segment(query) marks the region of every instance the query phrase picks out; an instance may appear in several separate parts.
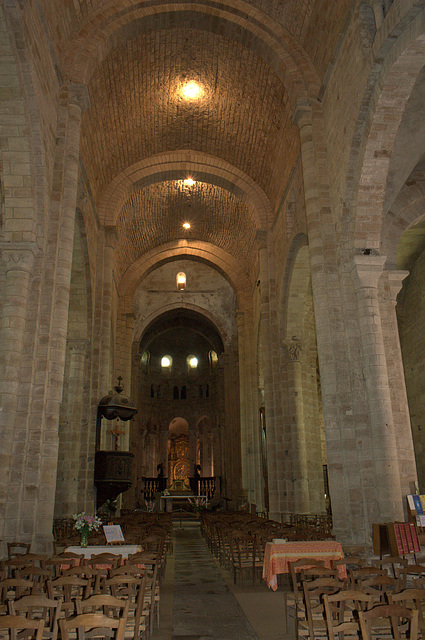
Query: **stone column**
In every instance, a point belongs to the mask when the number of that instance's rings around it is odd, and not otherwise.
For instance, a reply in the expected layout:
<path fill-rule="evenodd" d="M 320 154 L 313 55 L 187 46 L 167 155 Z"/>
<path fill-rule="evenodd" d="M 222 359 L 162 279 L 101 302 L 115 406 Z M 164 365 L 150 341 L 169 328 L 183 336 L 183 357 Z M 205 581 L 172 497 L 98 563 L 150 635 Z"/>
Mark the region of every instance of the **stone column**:
<path fill-rule="evenodd" d="M 321 132 L 313 131 L 313 112 L 319 128 L 322 123 L 321 107 L 317 104 L 313 105 L 308 101 L 300 101 L 295 108 L 294 119 L 299 127 L 306 208 L 306 215 L 317 343 L 319 361 L 327 453 L 329 480 L 333 518 L 333 532 L 341 542 L 359 544 L 369 543 L 371 533 L 365 514 L 365 507 L 362 492 L 358 488 L 363 473 L 357 451 L 358 427 L 352 418 L 353 411 L 349 402 L 353 402 L 352 373 L 348 359 L 347 338 L 344 321 L 344 303 L 339 285 L 341 275 L 335 249 L 338 241 L 335 231 L 334 218 L 329 206 L 327 176 L 325 164 L 326 150 Z"/>
<path fill-rule="evenodd" d="M 257 233 L 256 239 L 260 270 L 260 280 L 259 285 L 261 300 L 261 325 L 263 349 L 264 375 L 265 417 L 267 433 L 267 450 L 269 494 L 269 512 L 270 518 L 280 520 L 282 511 L 285 511 L 286 498 L 282 491 L 282 479 L 285 465 L 283 439 L 283 427 L 280 414 L 276 411 L 279 404 L 277 396 L 280 385 L 274 382 L 274 368 L 277 364 L 275 354 L 279 349 L 279 344 L 273 340 L 274 333 L 272 325 L 270 293 L 269 289 L 271 278 L 267 242 L 267 233 L 262 231 Z"/>
<path fill-rule="evenodd" d="M 240 396 L 240 418 L 241 444 L 242 486 L 247 493 L 247 498 L 250 503 L 253 498 L 252 473 L 251 462 L 249 452 L 252 446 L 249 421 L 252 415 L 248 406 L 248 395 L 250 392 L 247 379 L 248 375 L 247 369 L 248 365 L 246 350 L 247 346 L 246 341 L 244 317 L 244 313 L 239 310 L 236 314 L 238 333 L 239 376 Z"/>
<path fill-rule="evenodd" d="M 21 243 L 4 243 L 1 247 L 1 256 L 6 266 L 6 276 L 2 311 L 0 319 L 0 403 L 1 450 L 0 461 L 0 507 L 1 537 L 5 536 L 11 538 L 17 534 L 17 514 L 18 506 L 15 500 L 11 500 L 8 490 L 11 470 L 15 478 L 22 479 L 23 473 L 22 464 L 11 466 L 12 455 L 22 455 L 25 445 L 25 429 L 16 429 L 16 414 L 20 395 L 28 389 L 28 374 L 21 369 L 31 278 L 38 249 L 34 243 Z M 25 540 L 31 540 L 28 535 Z"/>
<path fill-rule="evenodd" d="M 388 374 L 391 391 L 392 410 L 393 416 L 400 475 L 402 496 L 416 492 L 417 474 L 413 438 L 406 387 L 397 318 L 396 313 L 397 296 L 401 289 L 403 280 L 409 275 L 409 271 L 395 270 L 385 270 L 381 279 L 386 279 L 388 286 L 381 301 L 381 314 L 384 325 L 384 338 L 386 351 L 389 355 L 387 359 Z M 403 507 L 407 510 L 404 500 Z M 388 290 L 389 296 L 385 295 Z"/>
<path fill-rule="evenodd" d="M 389 383 L 385 349 L 382 331 L 378 293 L 378 283 L 386 260 L 385 256 L 357 255 L 354 259 L 352 271 L 356 297 L 361 338 L 361 349 L 365 382 L 369 407 L 370 431 L 369 437 L 365 436 L 361 444 L 363 458 L 373 464 L 369 477 L 370 484 L 364 488 L 368 506 L 374 522 L 385 522 L 403 519 L 403 509 L 397 449 L 392 411 L 391 394 Z"/>
<path fill-rule="evenodd" d="M 291 471 L 293 486 L 293 506 L 295 513 L 305 514 L 309 512 L 308 479 L 308 465 L 312 463 L 308 456 L 308 446 L 306 441 L 303 400 L 302 366 L 300 358 L 301 344 L 298 339 L 294 338 L 286 344 L 287 354 L 287 370 L 289 415 L 291 434 Z"/>
<path fill-rule="evenodd" d="M 83 428 L 84 407 L 82 403 L 85 372 L 85 367 L 88 344 L 87 339 L 68 339 L 67 344 L 68 355 L 67 360 L 67 368 L 68 379 L 67 392 L 63 399 L 60 422 L 58 468 L 56 486 L 56 498 L 55 517 L 65 517 L 83 509 L 85 497 L 83 493 L 86 487 L 83 479 L 85 475 L 86 455 L 81 457 L 81 451 L 86 434 L 87 428 Z"/>

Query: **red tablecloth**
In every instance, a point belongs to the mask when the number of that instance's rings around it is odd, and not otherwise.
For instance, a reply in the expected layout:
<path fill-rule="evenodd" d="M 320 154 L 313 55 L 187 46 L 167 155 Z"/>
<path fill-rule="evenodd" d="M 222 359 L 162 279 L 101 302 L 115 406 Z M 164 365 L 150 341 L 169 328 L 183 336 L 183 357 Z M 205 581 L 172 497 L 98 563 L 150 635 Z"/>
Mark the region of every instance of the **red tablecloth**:
<path fill-rule="evenodd" d="M 344 556 L 340 543 L 331 541 L 320 541 L 299 542 L 298 541 L 278 544 L 272 543 L 266 543 L 263 570 L 263 578 L 269 587 L 276 591 L 277 587 L 277 574 L 290 572 L 289 563 L 304 558 L 313 558 L 319 560 L 323 560 L 326 567 L 331 567 L 331 561 L 342 559 Z M 342 580 L 347 577 L 345 564 L 339 567 L 339 575 Z"/>

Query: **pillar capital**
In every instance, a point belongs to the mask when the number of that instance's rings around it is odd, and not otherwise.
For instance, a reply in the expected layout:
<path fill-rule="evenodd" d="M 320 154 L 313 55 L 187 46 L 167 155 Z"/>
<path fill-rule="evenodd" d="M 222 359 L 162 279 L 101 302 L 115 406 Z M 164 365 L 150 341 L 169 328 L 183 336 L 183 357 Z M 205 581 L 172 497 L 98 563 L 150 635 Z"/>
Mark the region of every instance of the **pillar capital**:
<path fill-rule="evenodd" d="M 89 344 L 89 342 L 87 339 L 77 338 L 72 339 L 67 339 L 67 349 L 73 353 L 82 355 L 86 355 Z"/>
<path fill-rule="evenodd" d="M 395 304 L 398 294 L 402 287 L 403 282 L 410 272 L 406 270 L 389 270 L 385 272 L 388 278 L 391 299 Z"/>
<path fill-rule="evenodd" d="M 1 256 L 6 266 L 6 272 L 13 271 L 23 271 L 29 273 L 33 270 L 36 256 L 39 250 L 35 243 L 27 242 L 13 242 L 9 243 L 2 243 L 0 246 Z"/>
<path fill-rule="evenodd" d="M 356 292 L 362 289 L 369 288 L 377 288 L 379 279 L 381 276 L 386 260 L 386 256 L 382 256 L 361 254 L 354 256 L 351 270 Z"/>
<path fill-rule="evenodd" d="M 296 102 L 292 116 L 293 122 L 301 129 L 305 126 L 312 124 L 312 101 L 308 99 L 301 99 Z"/>
<path fill-rule="evenodd" d="M 83 112 L 90 107 L 90 100 L 87 85 L 76 83 L 70 83 L 69 88 L 69 104 L 71 104 L 79 107 L 82 113 Z"/>

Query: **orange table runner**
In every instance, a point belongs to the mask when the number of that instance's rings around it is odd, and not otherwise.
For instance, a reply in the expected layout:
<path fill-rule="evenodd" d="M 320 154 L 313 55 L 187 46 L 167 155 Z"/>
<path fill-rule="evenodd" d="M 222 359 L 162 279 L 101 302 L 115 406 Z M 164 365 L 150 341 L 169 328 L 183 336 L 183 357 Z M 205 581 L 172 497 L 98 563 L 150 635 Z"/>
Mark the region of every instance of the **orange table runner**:
<path fill-rule="evenodd" d="M 344 556 L 340 543 L 332 541 L 296 541 L 292 542 L 278 544 L 272 543 L 266 543 L 265 550 L 263 572 L 263 578 L 272 590 L 277 590 L 277 574 L 290 572 L 289 563 L 304 558 L 312 558 L 324 561 L 326 567 L 331 568 L 331 561 L 342 559 Z M 347 577 L 345 564 L 339 567 L 339 577 L 344 580 Z"/>

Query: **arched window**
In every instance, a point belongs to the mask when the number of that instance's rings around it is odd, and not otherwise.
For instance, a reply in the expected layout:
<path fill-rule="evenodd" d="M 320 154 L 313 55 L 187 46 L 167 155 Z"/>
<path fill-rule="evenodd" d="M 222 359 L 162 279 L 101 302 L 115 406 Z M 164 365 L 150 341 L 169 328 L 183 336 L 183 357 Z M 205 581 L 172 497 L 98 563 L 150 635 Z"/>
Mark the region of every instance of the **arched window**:
<path fill-rule="evenodd" d="M 210 371 L 214 371 L 218 364 L 218 357 L 217 353 L 213 350 L 210 350 L 208 354 L 210 369 Z"/>
<path fill-rule="evenodd" d="M 163 372 L 168 373 L 166 372 L 171 372 L 172 364 L 172 357 L 169 355 L 164 355 L 161 360 L 161 368 Z"/>
<path fill-rule="evenodd" d="M 186 289 L 186 274 L 183 272 L 178 272 L 176 278 L 176 282 L 177 288 L 180 292 Z"/>
<path fill-rule="evenodd" d="M 184 384 L 181 389 L 180 398 L 181 399 L 186 399 L 186 387 Z"/>
<path fill-rule="evenodd" d="M 186 359 L 187 366 L 189 371 L 194 370 L 196 370 L 198 366 L 198 359 L 195 355 L 191 354 Z"/>
<path fill-rule="evenodd" d="M 150 352 L 148 351 L 144 351 L 141 356 L 140 362 L 140 366 L 142 370 L 146 373 L 149 371 L 150 359 Z"/>
<path fill-rule="evenodd" d="M 150 391 L 150 397 L 153 398 L 154 398 L 154 386 L 152 383 Z"/>
<path fill-rule="evenodd" d="M 210 397 L 209 396 L 209 384 L 206 384 L 205 395 L 206 398 Z"/>
<path fill-rule="evenodd" d="M 178 400 L 179 398 L 179 390 L 178 386 L 174 386 L 173 391 L 173 398 L 174 400 Z"/>

